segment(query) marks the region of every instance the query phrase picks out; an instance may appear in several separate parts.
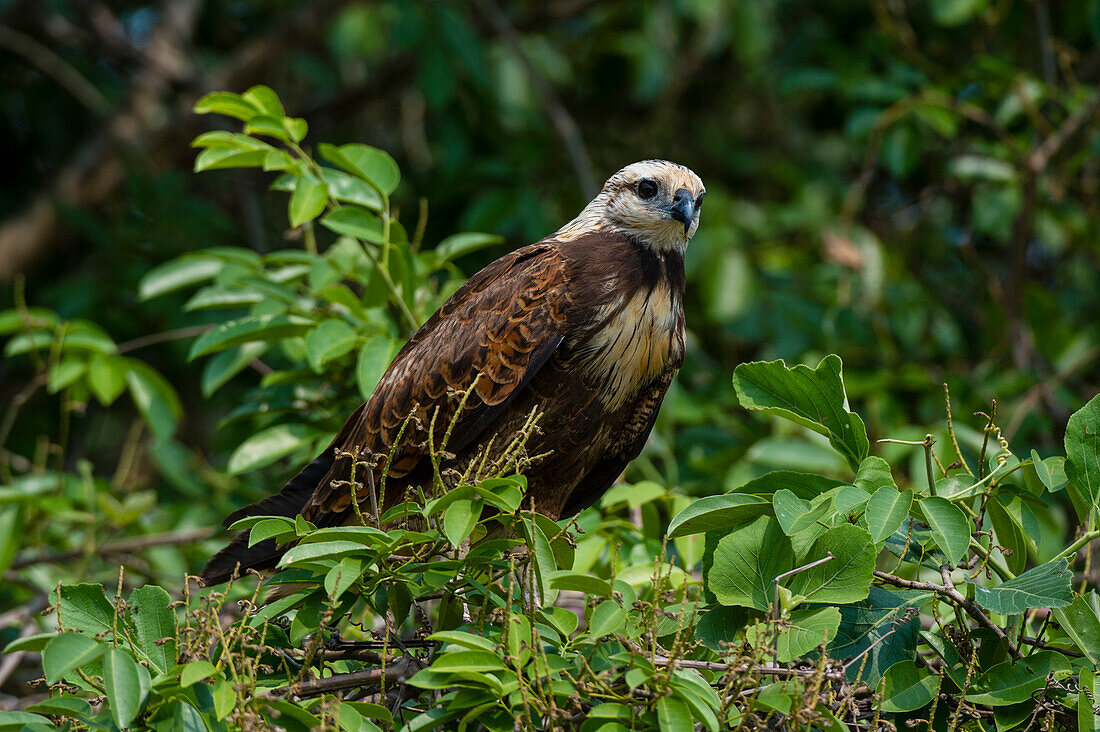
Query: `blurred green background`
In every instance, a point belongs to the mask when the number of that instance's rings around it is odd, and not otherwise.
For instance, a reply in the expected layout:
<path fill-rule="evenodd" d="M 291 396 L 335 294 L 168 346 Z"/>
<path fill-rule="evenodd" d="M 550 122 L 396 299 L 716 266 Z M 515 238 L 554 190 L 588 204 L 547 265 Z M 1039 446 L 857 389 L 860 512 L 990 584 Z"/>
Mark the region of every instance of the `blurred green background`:
<path fill-rule="evenodd" d="M 103 539 L 214 524 L 225 511 L 281 485 L 294 460 L 242 478 L 225 474 L 226 457 L 248 432 L 216 426 L 261 378 L 247 370 L 209 400 L 201 397 L 199 368 L 185 361 L 190 339 L 211 315 L 180 310 L 187 292 L 139 303 L 137 282 L 150 268 L 186 252 L 212 246 L 242 246 L 265 252 L 301 245 L 286 227 L 286 194 L 267 190 L 272 177 L 251 170 L 192 174 L 191 138 L 225 121 L 190 113 L 203 92 L 267 84 L 311 127 L 308 142 L 366 142 L 391 152 L 404 173 L 394 200 L 409 231 L 427 206 L 426 246 L 460 230 L 501 234 L 507 242 L 459 261 L 467 275 L 509 249 L 533 242 L 572 218 L 611 173 L 638 158 L 670 158 L 698 171 L 709 190 L 701 226 L 688 251 L 688 357 L 645 455 L 627 471 L 691 495 L 718 492 L 772 468 L 845 471 L 823 444 L 738 408 L 729 382 L 739 361 L 777 358 L 814 364 L 831 351 L 843 356 L 851 406 L 866 417 L 870 436 L 918 439 L 943 420 L 946 382 L 964 446 L 975 451 L 993 398 L 1004 435 L 1019 453 L 1059 451 L 1067 417 L 1100 389 L 1100 155 L 1097 83 L 1100 79 L 1100 0 L 589 0 L 430 2 L 239 0 L 136 2 L 6 0 L 0 3 L 0 147 L 5 177 L 0 202 L 0 310 L 19 300 L 97 322 L 131 355 L 151 363 L 180 391 L 184 413 L 174 440 L 152 443 L 126 402 L 106 410 L 90 400 L 71 413 L 51 394 L 26 391 L 36 372 L 27 356 L 0 359 L 0 460 L 9 472 L 54 451 L 65 470 L 107 480 L 109 519 L 89 518 Z M 70 575 L 74 568 L 39 564 L 0 594 L 1 610 Z M 211 544 L 152 554 L 150 573 L 164 580 L 200 566 Z M 46 524 L 28 533 L 24 555 L 65 545 Z M 66 445 L 50 445 L 63 420 L 70 420 Z"/>

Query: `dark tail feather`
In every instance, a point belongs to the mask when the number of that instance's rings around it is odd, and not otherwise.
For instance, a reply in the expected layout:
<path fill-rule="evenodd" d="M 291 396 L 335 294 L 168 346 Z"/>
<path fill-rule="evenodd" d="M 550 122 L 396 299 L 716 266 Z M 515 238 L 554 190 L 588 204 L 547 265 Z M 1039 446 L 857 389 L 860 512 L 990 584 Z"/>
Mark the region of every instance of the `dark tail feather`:
<path fill-rule="evenodd" d="M 248 569 L 264 570 L 275 568 L 284 551 L 278 548 L 274 539 L 264 540 L 251 547 L 248 546 L 249 532 L 241 532 L 233 541 L 221 550 L 208 561 L 201 574 L 202 583 L 206 586 L 217 585 L 228 581 Z"/>
<path fill-rule="evenodd" d="M 335 447 L 331 445 L 328 449 L 291 479 L 279 493 L 240 509 L 227 516 L 222 524 L 227 528 L 240 519 L 250 516 L 264 515 L 296 517 L 335 462 Z M 204 568 L 201 575 L 203 583 L 207 586 L 223 583 L 249 569 L 263 570 L 275 567 L 285 550 L 279 549 L 274 540 L 265 540 L 249 548 L 249 531 L 240 533 L 233 541 L 211 558 Z"/>

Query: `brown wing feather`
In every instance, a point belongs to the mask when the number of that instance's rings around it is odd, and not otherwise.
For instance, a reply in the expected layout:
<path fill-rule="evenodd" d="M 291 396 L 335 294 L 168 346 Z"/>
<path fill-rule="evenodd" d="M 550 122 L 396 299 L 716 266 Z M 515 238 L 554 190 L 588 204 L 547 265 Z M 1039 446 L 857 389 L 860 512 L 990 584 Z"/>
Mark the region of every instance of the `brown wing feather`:
<path fill-rule="evenodd" d="M 438 446 L 462 396 L 480 375 L 454 429 L 446 449 L 454 453 L 473 442 L 548 360 L 562 340 L 569 301 L 564 265 L 556 248 L 550 243 L 539 243 L 519 250 L 491 264 L 468 281 L 421 328 L 398 354 L 363 409 L 344 428 L 345 439 L 336 451 L 383 457 L 393 451 L 404 422 L 412 415 L 389 468 L 384 505 L 393 505 L 400 497 L 398 491 L 426 469 L 428 427 L 437 408 L 432 444 Z M 302 510 L 302 515 L 316 523 L 332 523 L 334 518 L 348 515 L 352 493 L 345 483 L 351 475 L 350 457 L 338 458 Z M 380 484 L 381 466 L 375 468 L 375 482 Z"/>

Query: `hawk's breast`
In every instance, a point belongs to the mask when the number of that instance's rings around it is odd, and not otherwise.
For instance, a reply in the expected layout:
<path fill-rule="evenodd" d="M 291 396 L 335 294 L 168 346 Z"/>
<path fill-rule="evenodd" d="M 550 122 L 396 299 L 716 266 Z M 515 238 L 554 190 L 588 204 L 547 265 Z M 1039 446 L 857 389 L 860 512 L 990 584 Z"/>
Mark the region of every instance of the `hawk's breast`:
<path fill-rule="evenodd" d="M 605 408 L 614 411 L 636 396 L 641 388 L 650 383 L 673 362 L 679 363 L 683 355 L 682 310 L 679 293 L 670 287 L 667 279 L 661 278 L 654 284 L 623 292 L 613 287 L 608 301 L 599 308 L 592 328 L 583 342 L 577 344 L 575 364 L 596 383 L 599 397 Z"/>

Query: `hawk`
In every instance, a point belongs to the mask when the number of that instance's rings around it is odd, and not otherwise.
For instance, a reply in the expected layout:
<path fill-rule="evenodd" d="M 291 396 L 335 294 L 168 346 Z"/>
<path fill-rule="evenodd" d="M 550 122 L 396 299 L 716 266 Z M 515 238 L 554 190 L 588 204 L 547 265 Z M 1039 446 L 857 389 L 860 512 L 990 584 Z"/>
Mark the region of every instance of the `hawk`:
<path fill-rule="evenodd" d="M 387 470 L 381 511 L 402 501 L 408 488 L 430 484 L 433 472 L 429 451 L 454 421 L 446 452 L 459 468 L 486 451 L 500 450 L 524 425 L 534 409 L 540 412 L 539 430 L 528 439 L 527 453 L 542 456 L 525 470 L 530 507 L 554 519 L 570 516 L 595 503 L 640 452 L 652 428 L 664 396 L 684 357 L 684 253 L 696 230 L 705 189 L 699 177 L 687 167 L 658 159 L 631 164 L 614 174 L 578 216 L 550 236 L 502 257 L 475 274 L 421 327 L 396 356 L 369 399 L 354 412 L 329 447 L 276 494 L 227 516 L 225 526 L 251 515 L 302 516 L 320 527 L 342 525 L 354 519 L 351 484 L 354 456 L 389 456 L 369 466 L 359 463 L 357 504 L 368 505 L 368 491 L 383 484 L 381 470 Z M 201 576 L 207 585 L 224 582 L 243 569 L 273 569 L 283 552 L 271 540 L 249 547 L 246 531 L 209 561 Z"/>

